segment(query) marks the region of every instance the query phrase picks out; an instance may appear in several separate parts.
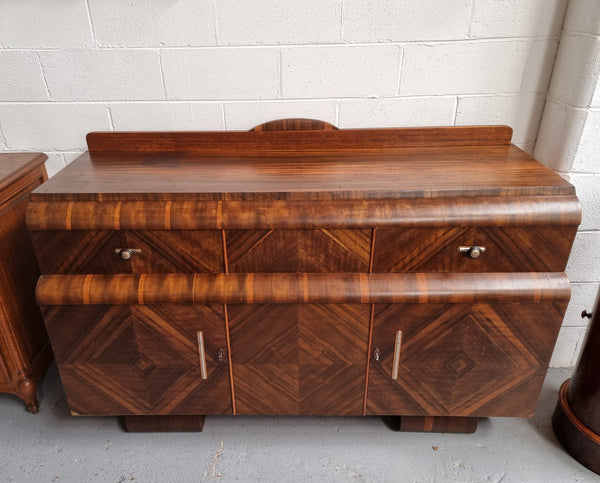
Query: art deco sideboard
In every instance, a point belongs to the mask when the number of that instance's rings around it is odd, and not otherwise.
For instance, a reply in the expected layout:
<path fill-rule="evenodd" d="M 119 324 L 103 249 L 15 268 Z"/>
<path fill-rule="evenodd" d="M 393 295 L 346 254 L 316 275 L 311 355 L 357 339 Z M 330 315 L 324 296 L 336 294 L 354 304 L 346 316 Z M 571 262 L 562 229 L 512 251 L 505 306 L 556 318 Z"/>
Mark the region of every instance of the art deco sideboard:
<path fill-rule="evenodd" d="M 53 358 L 40 311 L 35 300 L 35 285 L 40 274 L 25 223 L 25 215 L 29 193 L 47 179 L 44 163 L 47 157 L 40 153 L 2 153 L 0 157 L 0 392 L 11 393 L 21 398 L 30 412 L 37 413 L 39 409 L 37 398 L 37 382 Z"/>
<path fill-rule="evenodd" d="M 570 295 L 569 283 L 564 271 L 582 213 L 572 185 L 510 143 L 512 130 L 505 126 L 341 130 L 317 120 L 273 121 L 247 132 L 90 133 L 87 138 L 90 150 L 34 192 L 28 210 L 28 223 L 42 272 L 36 291 L 73 415 L 123 415 L 130 430 L 201 428 L 206 414 L 285 415 L 399 415 L 401 429 L 474 432 L 478 416 L 532 416 Z"/>

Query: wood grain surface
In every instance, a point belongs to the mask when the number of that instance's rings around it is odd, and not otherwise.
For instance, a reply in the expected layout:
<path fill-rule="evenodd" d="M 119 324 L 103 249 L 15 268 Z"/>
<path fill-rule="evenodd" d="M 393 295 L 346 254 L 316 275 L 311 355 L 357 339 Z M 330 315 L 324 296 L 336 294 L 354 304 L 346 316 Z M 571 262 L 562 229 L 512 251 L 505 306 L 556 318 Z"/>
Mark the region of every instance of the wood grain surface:
<path fill-rule="evenodd" d="M 568 226 L 555 225 L 550 226 L 463 227 L 382 229 L 377 230 L 374 252 L 374 272 L 380 272 L 521 272 L 561 272 L 565 270 L 578 225 Z M 473 259 L 458 250 L 460 246 L 478 246 L 486 248 L 479 258 Z"/>
<path fill-rule="evenodd" d="M 372 151 L 400 149 L 410 147 L 492 146 L 509 144 L 512 136 L 512 129 L 507 126 L 483 126 L 415 128 L 365 129 L 323 129 L 297 130 L 297 123 L 320 123 L 317 127 L 324 127 L 321 121 L 303 120 L 284 120 L 266 124 L 269 126 L 276 126 L 276 130 L 260 128 L 252 131 L 176 132 L 92 132 L 87 135 L 87 142 L 90 153 L 110 152 L 115 153 L 164 153 L 181 152 L 198 154 L 207 153 L 211 155 L 228 154 L 236 154 L 252 152 L 261 155 L 270 155 L 279 153 L 294 154 L 315 151 Z M 293 130 L 282 130 L 281 122 L 292 126 Z"/>
<path fill-rule="evenodd" d="M 379 361 L 371 361 L 367 405 L 367 414 L 430 416 L 532 416 L 551 356 L 567 302 L 550 301 L 542 304 L 521 303 L 453 304 L 410 304 L 376 305 L 373 332 L 372 350 L 378 349 Z M 397 330 L 402 330 L 402 344 L 398 364 L 398 380 L 392 380 L 395 336 Z"/>
<path fill-rule="evenodd" d="M 16 395 L 24 401 L 30 412 L 37 413 L 39 406 L 37 399 L 37 382 L 52 360 L 52 353 L 40 311 L 35 302 L 35 286 L 40 273 L 26 226 L 25 217 L 29 192 L 48 178 L 43 162 L 47 157 L 40 153 L 1 153 L 0 158 L 0 392 L 8 392 Z"/>
<path fill-rule="evenodd" d="M 14 192 L 14 181 L 21 179 L 28 174 L 43 166 L 44 161 L 48 158 L 44 153 L 0 153 L 0 194 L 8 187 Z M 2 197 L 0 197 L 1 202 Z"/>
<path fill-rule="evenodd" d="M 164 231 L 146 230 L 140 231 L 76 230 L 70 231 L 52 230 L 50 231 L 32 231 L 31 235 L 42 273 L 48 274 L 123 273 L 216 273 L 223 272 L 224 265 L 220 230 L 176 230 Z M 115 250 L 130 248 L 141 250 L 128 260 L 123 260 Z"/>
<path fill-rule="evenodd" d="M 44 272 L 37 285 L 37 302 L 42 304 L 72 410 L 81 414 L 163 415 L 242 414 L 380 415 L 404 417 L 403 430 L 475 431 L 478 416 L 531 416 L 570 295 L 565 268 L 582 212 L 573 185 L 510 143 L 512 130 L 505 126 L 392 129 L 339 129 L 328 123 L 307 119 L 285 119 L 264 123 L 247 132 L 197 132 L 89 133 L 88 151 L 33 193 L 26 217 Z M 201 329 L 207 342 L 209 377 L 202 381 L 194 339 Z M 181 427 L 180 420 L 137 420 L 142 428 Z M 458 247 L 478 245 L 487 249 L 477 260 L 460 253 Z M 140 249 L 129 262 L 115 258 L 115 248 Z"/>
<path fill-rule="evenodd" d="M 366 369 L 367 338 L 369 323 L 370 306 L 365 304 L 359 305 L 266 304 L 250 305 L 228 305 L 231 340 L 231 347 L 237 414 L 292 414 L 315 415 L 362 415 Z"/>
<path fill-rule="evenodd" d="M 249 131 L 302 131 L 327 130 L 337 130 L 337 127 L 329 123 L 322 121 L 310 119 L 296 118 L 291 118 L 289 119 L 283 119 L 267 122 L 254 127 L 254 128 Z"/>
<path fill-rule="evenodd" d="M 32 200 L 122 200 L 328 200 L 384 199 L 414 197 L 573 195 L 575 190 L 569 183 L 513 145 L 483 146 L 405 148 L 395 153 L 388 152 L 368 154 L 359 151 L 323 153 L 314 155 L 272 156 L 233 155 L 229 156 L 169 154 L 86 153 L 63 169 L 60 176 L 56 176 L 35 191 Z M 322 133 L 336 133 L 345 131 L 314 131 Z"/>
<path fill-rule="evenodd" d="M 103 304 L 152 304 L 175 303 L 197 304 L 214 303 L 469 303 L 484 301 L 515 302 L 568 301 L 570 297 L 570 285 L 564 273 L 539 273 L 492 273 L 470 274 L 424 273 L 383 273 L 363 274 L 341 273 L 311 273 L 192 274 L 72 275 L 42 275 L 37 286 L 37 300 L 40 305 Z"/>
<path fill-rule="evenodd" d="M 27 214 L 28 228 L 33 231 L 44 230 L 181 230 L 204 229 L 341 228 L 404 227 L 502 226 L 579 225 L 581 218 L 581 206 L 576 196 L 551 196 L 493 197 L 476 197 L 452 198 L 452 202 L 445 198 L 411 198 L 399 200 L 327 201 L 314 202 L 290 201 L 247 202 L 229 201 L 174 201 L 170 202 L 148 201 L 41 201 L 29 203 Z"/>
<path fill-rule="evenodd" d="M 148 305 L 100 305 L 49 307 L 44 308 L 44 316 L 71 410 L 78 415 L 124 415 L 128 414 L 151 415 L 192 415 L 232 413 L 232 404 L 227 363 L 227 349 L 223 308 L 218 305 L 169 305 L 156 306 Z M 197 337 L 198 330 L 204 333 L 207 379 L 202 378 Z M 219 350 L 225 357 L 219 358 Z"/>

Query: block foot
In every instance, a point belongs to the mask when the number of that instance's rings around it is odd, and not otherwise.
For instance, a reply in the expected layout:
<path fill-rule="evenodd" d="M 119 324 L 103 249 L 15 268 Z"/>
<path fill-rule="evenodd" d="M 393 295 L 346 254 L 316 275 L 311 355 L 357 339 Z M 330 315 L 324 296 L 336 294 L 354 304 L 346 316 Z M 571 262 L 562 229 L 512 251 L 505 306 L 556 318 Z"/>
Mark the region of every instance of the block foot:
<path fill-rule="evenodd" d="M 205 420 L 205 416 L 193 416 L 160 415 L 158 416 L 124 416 L 123 420 L 125 431 L 130 432 L 199 432 L 203 430 Z"/>
<path fill-rule="evenodd" d="M 388 416 L 383 419 L 389 427 L 395 431 L 412 432 L 460 433 L 470 434 L 476 431 L 478 423 L 478 418 L 472 417 L 455 417 L 433 416 Z"/>

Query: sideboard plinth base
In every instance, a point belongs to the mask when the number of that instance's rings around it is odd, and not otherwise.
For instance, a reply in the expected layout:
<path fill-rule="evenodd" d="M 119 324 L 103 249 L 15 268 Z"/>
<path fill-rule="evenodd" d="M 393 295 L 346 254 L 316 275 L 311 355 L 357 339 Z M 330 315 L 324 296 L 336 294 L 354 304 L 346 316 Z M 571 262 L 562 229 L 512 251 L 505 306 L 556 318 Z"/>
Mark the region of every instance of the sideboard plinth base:
<path fill-rule="evenodd" d="M 472 417 L 455 417 L 433 416 L 388 416 L 383 419 L 389 427 L 395 431 L 410 432 L 425 432 L 448 433 L 459 433 L 470 434 L 476 431 L 478 423 L 478 418 Z"/>
<path fill-rule="evenodd" d="M 123 421 L 124 427 L 127 432 L 199 432 L 203 431 L 205 419 L 205 415 L 199 416 L 192 415 L 178 416 L 161 415 L 155 416 L 124 416 Z"/>

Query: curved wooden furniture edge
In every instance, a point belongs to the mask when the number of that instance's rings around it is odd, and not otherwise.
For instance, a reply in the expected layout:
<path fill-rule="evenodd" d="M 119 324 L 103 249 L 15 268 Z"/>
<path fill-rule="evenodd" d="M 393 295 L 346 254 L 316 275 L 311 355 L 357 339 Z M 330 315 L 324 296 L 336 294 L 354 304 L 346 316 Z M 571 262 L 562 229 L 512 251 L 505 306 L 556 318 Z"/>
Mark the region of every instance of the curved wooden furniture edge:
<path fill-rule="evenodd" d="M 450 204 L 445 198 L 410 198 L 394 200 L 307 202 L 274 201 L 266 202 L 214 201 L 125 201 L 83 202 L 65 201 L 61 202 L 31 201 L 27 209 L 27 225 L 30 230 L 152 229 L 157 230 L 173 230 L 180 229 L 291 228 L 392 227 L 417 227 L 539 225 L 578 225 L 581 220 L 581 206 L 576 196 L 526 196 L 514 198 L 500 197 L 455 198 Z"/>
<path fill-rule="evenodd" d="M 24 168 L 27 171 L 34 171 L 38 166 L 43 164 L 49 157 L 45 154 L 40 152 L 38 153 L 3 153 L 4 156 L 13 156 L 16 158 L 30 158 Z M 8 187 L 17 179 L 23 176 L 23 171 L 14 171 L 4 177 L 5 178 L 0 179 L 0 191 Z M 44 180 L 47 179 L 47 175 L 44 169 Z"/>
<path fill-rule="evenodd" d="M 570 383 L 570 379 L 562 383 L 559 393 L 558 401 L 552 419 L 552 424 L 554 432 L 559 441 L 571 456 L 583 465 L 595 473 L 600 474 L 600 436 L 585 425 L 573 412 L 568 401 L 568 392 Z"/>
<path fill-rule="evenodd" d="M 210 303 L 434 303 L 525 302 L 538 303 L 549 300 L 555 302 L 568 301 L 570 297 L 570 285 L 565 273 L 485 273 L 469 274 L 421 273 L 331 274 L 310 273 L 304 274 L 282 273 L 208 274 L 194 274 L 44 275 L 40 277 L 36 290 L 37 302 L 41 305 L 144 304 L 179 303 L 191 304 Z"/>
<path fill-rule="evenodd" d="M 325 130 L 336 130 L 339 128 L 334 125 L 324 121 L 305 118 L 290 118 L 286 119 L 282 119 L 270 121 L 256 126 L 249 130 L 254 132 L 263 131 L 302 131 Z"/>
<path fill-rule="evenodd" d="M 489 146 L 510 144 L 513 129 L 508 126 L 496 125 L 492 126 L 466 126 L 397 128 L 309 130 L 262 130 L 240 131 L 156 132 L 89 132 L 86 137 L 89 153 L 109 152 L 114 153 L 138 153 L 142 152 L 165 153 L 172 152 L 222 154 L 275 152 L 282 153 L 317 151 L 351 151 L 386 150 L 413 147 L 452 146 Z"/>

